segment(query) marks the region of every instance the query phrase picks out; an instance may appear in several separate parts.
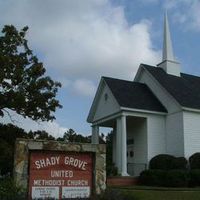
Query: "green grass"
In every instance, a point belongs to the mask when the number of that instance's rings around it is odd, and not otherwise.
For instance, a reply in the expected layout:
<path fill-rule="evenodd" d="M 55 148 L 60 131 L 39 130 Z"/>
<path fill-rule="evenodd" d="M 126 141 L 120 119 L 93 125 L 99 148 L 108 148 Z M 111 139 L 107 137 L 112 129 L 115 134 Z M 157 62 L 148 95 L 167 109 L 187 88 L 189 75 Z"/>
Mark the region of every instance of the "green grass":
<path fill-rule="evenodd" d="M 163 187 L 149 186 L 145 186 L 138 185 L 134 186 L 114 186 L 110 187 L 110 189 L 114 189 L 129 190 L 147 190 L 162 191 L 200 191 L 200 187 L 187 187 L 183 188 L 177 187 Z"/>
<path fill-rule="evenodd" d="M 149 187 L 138 186 L 134 187 L 128 187 L 114 188 L 118 190 L 120 189 L 122 193 L 134 200 L 200 200 L 200 188 L 171 188 Z"/>
<path fill-rule="evenodd" d="M 124 193 L 131 197 L 135 200 L 200 200 L 200 191 L 184 191 L 160 191 L 142 190 L 137 190 L 129 191 L 131 190 L 127 190 L 122 192 Z"/>

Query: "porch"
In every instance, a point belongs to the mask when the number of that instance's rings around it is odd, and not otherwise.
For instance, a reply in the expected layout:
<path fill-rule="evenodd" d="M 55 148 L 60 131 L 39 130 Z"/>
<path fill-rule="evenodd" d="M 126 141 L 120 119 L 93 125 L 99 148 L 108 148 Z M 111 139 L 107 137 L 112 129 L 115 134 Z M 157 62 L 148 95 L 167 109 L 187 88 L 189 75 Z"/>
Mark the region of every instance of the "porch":
<path fill-rule="evenodd" d="M 99 127 L 108 127 L 113 129 L 113 145 L 112 160 L 115 165 L 118 169 L 118 173 L 122 176 L 138 176 L 141 172 L 147 168 L 147 118 L 140 116 L 135 116 L 126 114 L 122 112 L 115 116 L 115 117 L 102 120 L 97 123 L 93 123 L 92 128 L 92 144 L 99 144 Z"/>

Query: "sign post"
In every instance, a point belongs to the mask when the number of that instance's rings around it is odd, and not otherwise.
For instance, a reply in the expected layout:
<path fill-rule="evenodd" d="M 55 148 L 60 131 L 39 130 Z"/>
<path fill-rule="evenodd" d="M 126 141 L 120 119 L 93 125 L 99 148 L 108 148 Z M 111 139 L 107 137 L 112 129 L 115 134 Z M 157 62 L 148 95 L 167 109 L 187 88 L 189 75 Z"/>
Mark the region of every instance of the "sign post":
<path fill-rule="evenodd" d="M 55 199 L 78 198 L 88 198 L 91 196 L 93 175 L 92 177 L 93 165 L 92 153 L 83 153 L 69 152 L 47 151 L 30 151 L 29 172 L 29 199 L 40 199 L 51 198 Z"/>

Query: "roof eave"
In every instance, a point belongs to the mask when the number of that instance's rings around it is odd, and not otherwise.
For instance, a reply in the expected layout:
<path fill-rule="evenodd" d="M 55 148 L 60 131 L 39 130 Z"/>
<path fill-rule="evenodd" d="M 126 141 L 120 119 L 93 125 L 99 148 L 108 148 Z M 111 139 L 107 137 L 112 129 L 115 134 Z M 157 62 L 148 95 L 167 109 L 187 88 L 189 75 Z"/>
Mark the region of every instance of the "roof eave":
<path fill-rule="evenodd" d="M 175 97 L 161 84 L 151 72 L 149 72 L 149 70 L 145 68 L 146 67 L 142 65 L 144 64 L 141 64 L 143 69 L 144 69 L 144 72 L 145 70 L 152 79 L 153 77 L 154 82 L 155 80 L 157 84 L 158 83 L 163 90 L 164 91 L 166 91 L 164 92 L 170 96 L 170 97 L 179 108 L 181 109 L 181 105 Z M 153 67 L 152 65 L 151 67 Z"/>
<path fill-rule="evenodd" d="M 196 112 L 200 113 L 200 109 L 187 107 L 183 106 L 182 107 L 183 111 L 187 111 Z"/>
<path fill-rule="evenodd" d="M 104 82 L 104 80 L 102 76 L 97 89 L 96 92 L 94 99 L 92 103 L 92 105 L 89 112 L 87 119 L 88 124 L 89 123 L 92 123 L 93 121 L 94 116 L 94 112 L 97 101 L 100 94 L 100 92 L 103 86 Z"/>
<path fill-rule="evenodd" d="M 156 111 L 148 110 L 140 109 L 125 107 L 121 107 L 119 108 L 123 111 L 129 111 L 134 112 L 132 111 L 137 112 L 147 113 L 154 114 L 162 115 L 166 115 L 169 113 L 162 111 Z"/>
<path fill-rule="evenodd" d="M 142 72 L 144 69 L 143 64 L 141 63 L 135 76 L 133 81 L 136 82 L 138 82 L 139 78 L 142 73 Z"/>

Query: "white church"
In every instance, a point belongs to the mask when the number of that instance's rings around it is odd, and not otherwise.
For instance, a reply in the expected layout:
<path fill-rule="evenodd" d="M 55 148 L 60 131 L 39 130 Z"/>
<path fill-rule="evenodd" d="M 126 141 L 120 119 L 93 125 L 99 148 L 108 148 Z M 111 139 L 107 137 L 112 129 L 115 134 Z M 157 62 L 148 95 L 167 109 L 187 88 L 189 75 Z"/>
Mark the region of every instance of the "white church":
<path fill-rule="evenodd" d="M 151 158 L 159 154 L 169 154 L 179 157 L 183 156 L 188 159 L 193 153 L 200 152 L 200 77 L 188 74 L 182 73 L 180 65 L 175 59 L 172 46 L 167 16 L 166 14 L 164 24 L 163 59 L 157 66 L 150 66 L 146 64 L 141 64 L 133 81 L 129 81 L 106 77 L 102 77 L 99 85 L 88 116 L 87 121 L 92 124 L 92 143 L 98 143 L 99 127 L 108 127 L 113 128 L 114 137 L 113 142 L 113 161 L 118 169 L 119 174 L 123 176 L 137 176 L 142 171 L 147 168 Z"/>

